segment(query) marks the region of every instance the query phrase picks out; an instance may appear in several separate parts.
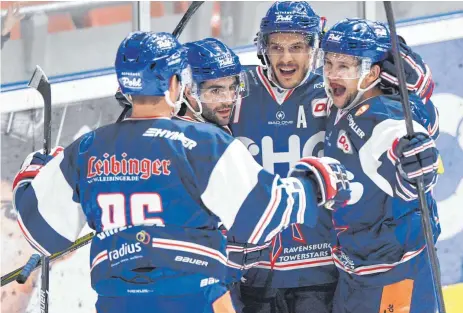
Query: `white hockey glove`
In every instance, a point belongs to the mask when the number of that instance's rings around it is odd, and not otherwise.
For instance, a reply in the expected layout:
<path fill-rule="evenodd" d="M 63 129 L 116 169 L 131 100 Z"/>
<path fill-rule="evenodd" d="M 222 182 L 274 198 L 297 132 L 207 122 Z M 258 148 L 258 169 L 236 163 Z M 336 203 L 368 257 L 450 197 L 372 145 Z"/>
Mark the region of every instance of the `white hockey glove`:
<path fill-rule="evenodd" d="M 23 162 L 20 170 L 16 175 L 13 182 L 13 190 L 18 186 L 25 183 L 30 182 L 36 177 L 43 166 L 60 153 L 65 149 L 59 145 L 51 150 L 49 155 L 43 155 L 43 149 L 30 153 Z"/>

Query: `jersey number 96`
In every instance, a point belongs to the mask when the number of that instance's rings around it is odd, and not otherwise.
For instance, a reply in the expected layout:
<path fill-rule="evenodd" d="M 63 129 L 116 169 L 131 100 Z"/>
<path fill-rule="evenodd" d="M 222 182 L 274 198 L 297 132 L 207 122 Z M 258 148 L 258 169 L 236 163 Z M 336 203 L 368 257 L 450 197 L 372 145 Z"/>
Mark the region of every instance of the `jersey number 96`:
<path fill-rule="evenodd" d="M 120 227 L 128 226 L 127 215 L 130 215 L 130 225 L 137 225 L 146 224 L 163 226 L 164 222 L 162 218 L 154 216 L 163 212 L 161 197 L 158 193 L 134 193 L 130 195 L 128 213 L 126 206 L 126 196 L 122 193 L 100 193 L 97 197 L 97 203 L 102 211 L 101 218 L 101 224 L 104 230 Z"/>

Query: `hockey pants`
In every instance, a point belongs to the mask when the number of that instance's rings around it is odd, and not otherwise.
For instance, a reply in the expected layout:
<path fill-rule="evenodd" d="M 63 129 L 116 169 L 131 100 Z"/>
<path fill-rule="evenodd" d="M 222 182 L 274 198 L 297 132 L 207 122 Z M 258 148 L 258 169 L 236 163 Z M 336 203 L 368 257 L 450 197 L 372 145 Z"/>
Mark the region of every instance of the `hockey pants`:
<path fill-rule="evenodd" d="M 385 285 L 373 286 L 367 286 L 356 283 L 344 272 L 340 274 L 333 305 L 333 313 L 355 313 L 359 312 L 378 313 L 390 313 L 394 312 L 407 313 L 436 313 L 436 300 L 433 288 L 431 273 L 429 264 L 428 263 L 414 273 L 411 273 L 402 279 Z M 421 257 L 426 257 L 426 251 L 423 251 Z"/>
<path fill-rule="evenodd" d="M 279 289 L 259 287 L 252 287 L 241 285 L 241 300 L 244 305 L 243 313 L 331 313 L 332 307 L 332 300 L 335 292 L 336 284 L 327 284 L 325 285 L 310 286 L 304 287 Z"/>

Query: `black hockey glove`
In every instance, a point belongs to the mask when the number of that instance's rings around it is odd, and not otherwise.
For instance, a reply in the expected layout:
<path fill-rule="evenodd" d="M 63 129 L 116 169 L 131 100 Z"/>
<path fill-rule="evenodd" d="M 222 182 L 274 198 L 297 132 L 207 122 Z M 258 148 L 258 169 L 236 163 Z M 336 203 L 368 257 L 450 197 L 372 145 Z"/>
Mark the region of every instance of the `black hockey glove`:
<path fill-rule="evenodd" d="M 420 133 L 415 133 L 411 138 L 407 137 L 403 137 L 395 140 L 389 154 L 391 159 L 395 164 L 397 170 L 396 177 L 397 181 L 396 190 L 397 195 L 406 201 L 411 201 L 418 198 L 418 194 L 415 185 L 419 177 L 423 177 L 425 191 L 428 192 L 433 188 L 437 181 L 438 160 L 439 154 L 434 141 L 428 134 Z"/>

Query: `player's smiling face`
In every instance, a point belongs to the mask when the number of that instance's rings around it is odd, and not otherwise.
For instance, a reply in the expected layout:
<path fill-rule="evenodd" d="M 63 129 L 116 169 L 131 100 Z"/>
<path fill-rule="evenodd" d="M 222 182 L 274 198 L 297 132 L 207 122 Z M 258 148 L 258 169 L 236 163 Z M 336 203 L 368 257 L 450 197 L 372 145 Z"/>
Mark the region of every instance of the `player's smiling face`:
<path fill-rule="evenodd" d="M 238 96 L 238 80 L 236 76 L 228 77 L 205 81 L 201 84 L 200 89 L 201 99 L 203 112 L 202 113 L 203 117 L 209 121 L 220 126 L 228 125 L 230 120 L 232 111 Z"/>
<path fill-rule="evenodd" d="M 359 71 L 360 65 L 358 59 L 352 56 L 332 53 L 326 53 L 324 61 L 324 73 L 325 79 L 329 85 L 331 92 L 331 97 L 336 107 L 342 108 L 350 104 L 355 98 L 358 93 L 357 85 L 360 78 Z"/>
<path fill-rule="evenodd" d="M 273 77 L 280 86 L 286 89 L 291 89 L 297 87 L 305 77 L 309 69 L 310 57 L 312 50 L 308 43 L 305 35 L 294 33 L 271 33 L 268 38 L 266 55 L 267 55 L 269 59 Z"/>

